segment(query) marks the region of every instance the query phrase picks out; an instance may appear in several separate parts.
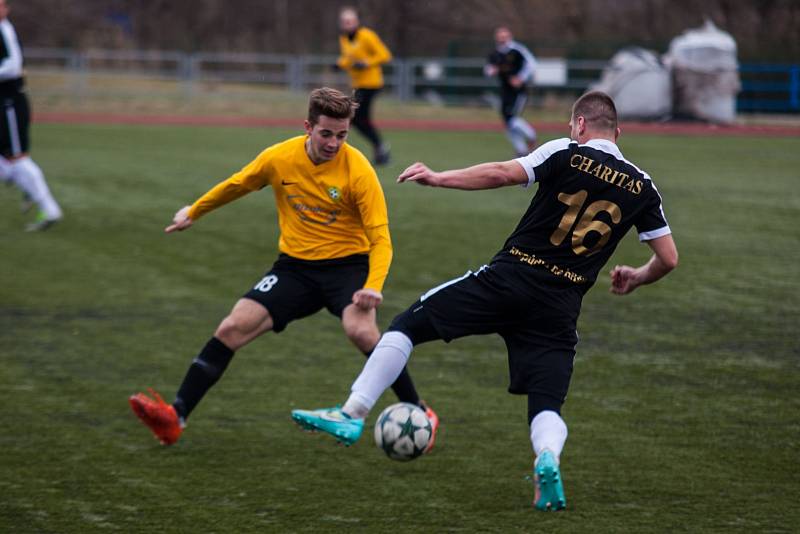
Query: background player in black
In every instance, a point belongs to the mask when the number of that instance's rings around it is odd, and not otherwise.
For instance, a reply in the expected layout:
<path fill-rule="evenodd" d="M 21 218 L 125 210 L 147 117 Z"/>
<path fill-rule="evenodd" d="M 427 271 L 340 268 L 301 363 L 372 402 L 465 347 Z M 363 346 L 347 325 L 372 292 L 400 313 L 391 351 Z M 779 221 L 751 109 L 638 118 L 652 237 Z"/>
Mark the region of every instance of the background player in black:
<path fill-rule="evenodd" d="M 8 19 L 9 8 L 5 0 L 0 0 L 0 102 L 3 108 L 0 114 L 0 178 L 15 183 L 23 192 L 27 201 L 38 206 L 39 210 L 36 221 L 26 226 L 28 231 L 44 230 L 62 218 L 62 211 L 50 192 L 41 169 L 29 156 L 29 133 L 30 111 L 28 99 L 24 91 L 23 64 L 21 49 L 14 27 Z"/>
<path fill-rule="evenodd" d="M 495 39 L 496 47 L 489 56 L 483 72 L 488 76 L 497 76 L 500 82 L 501 96 L 501 104 L 500 111 L 506 127 L 507 135 L 513 146 L 518 156 L 527 155 L 536 145 L 536 133 L 534 128 L 521 117 L 526 102 L 529 85 L 532 81 L 535 64 L 535 58 L 528 48 L 514 40 L 511 31 L 506 27 L 498 27 L 495 31 Z"/>
<path fill-rule="evenodd" d="M 472 190 L 539 183 L 538 191 L 516 229 L 489 265 L 430 290 L 392 322 L 357 380 L 345 405 L 339 410 L 343 418 L 362 420 L 405 365 L 414 345 L 437 339 L 449 340 L 469 335 L 495 333 L 502 335 L 508 350 L 511 393 L 528 394 L 528 419 L 535 456 L 536 508 L 544 510 L 566 507 L 559 465 L 560 456 L 568 430 L 560 414 L 570 381 L 577 337 L 575 329 L 583 295 L 594 283 L 598 273 L 631 226 L 636 226 L 640 239 L 649 245 L 654 254 L 642 267 L 616 266 L 611 272 L 611 292 L 623 295 L 663 277 L 677 266 L 678 254 L 661 206 L 661 198 L 648 175 L 626 160 L 617 147 L 617 116 L 613 100 L 603 93 L 593 92 L 580 97 L 574 105 L 570 122 L 571 138 L 548 142 L 528 156 L 504 162 L 486 163 L 459 170 L 436 172 L 417 162 L 399 176 L 398 182 L 414 182 L 430 186 Z M 337 409 L 313 411 L 296 410 L 292 417 L 311 427 Z"/>

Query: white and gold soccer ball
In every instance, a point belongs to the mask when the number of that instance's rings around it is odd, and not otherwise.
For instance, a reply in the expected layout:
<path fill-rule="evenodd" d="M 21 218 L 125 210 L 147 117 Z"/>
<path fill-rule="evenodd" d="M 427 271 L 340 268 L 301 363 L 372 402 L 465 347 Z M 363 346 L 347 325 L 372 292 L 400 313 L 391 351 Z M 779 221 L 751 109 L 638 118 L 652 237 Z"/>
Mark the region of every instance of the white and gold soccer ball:
<path fill-rule="evenodd" d="M 374 436 L 376 444 L 391 459 L 401 461 L 410 461 L 423 454 L 431 438 L 432 432 L 432 426 L 424 411 L 418 406 L 408 403 L 397 403 L 387 407 L 378 417 L 374 429 Z"/>

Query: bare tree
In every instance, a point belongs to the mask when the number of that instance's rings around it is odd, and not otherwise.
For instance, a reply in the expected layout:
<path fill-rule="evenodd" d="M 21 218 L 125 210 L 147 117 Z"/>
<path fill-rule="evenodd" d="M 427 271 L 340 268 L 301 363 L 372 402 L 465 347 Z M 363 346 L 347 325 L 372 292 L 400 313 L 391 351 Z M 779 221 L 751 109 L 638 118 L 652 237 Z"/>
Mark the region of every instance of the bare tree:
<path fill-rule="evenodd" d="M 491 43 L 491 31 L 499 24 L 509 25 L 516 36 L 535 50 L 550 54 L 606 58 L 623 45 L 638 44 L 664 50 L 670 39 L 687 28 L 699 26 L 706 17 L 736 37 L 743 61 L 798 61 L 800 51 L 800 1 L 794 0 L 565 0 L 493 0 L 335 0 L 324 3 L 314 0 L 195 0 L 186 3 L 169 0 L 11 0 L 11 16 L 25 45 L 80 48 L 117 47 L 195 51 L 236 51 L 290 53 L 337 53 L 337 9 L 350 4 L 361 10 L 363 23 L 376 29 L 397 56 L 464 54 L 475 55 Z"/>

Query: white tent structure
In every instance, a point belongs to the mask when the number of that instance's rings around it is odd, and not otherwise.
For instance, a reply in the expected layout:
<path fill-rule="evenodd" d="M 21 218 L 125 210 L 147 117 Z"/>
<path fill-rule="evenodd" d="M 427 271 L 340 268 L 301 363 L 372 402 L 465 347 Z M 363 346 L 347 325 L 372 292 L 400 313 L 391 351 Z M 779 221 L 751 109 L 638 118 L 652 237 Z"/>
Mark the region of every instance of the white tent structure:
<path fill-rule="evenodd" d="M 614 99 L 619 117 L 623 119 L 660 120 L 669 118 L 672 110 L 672 88 L 670 72 L 662 63 L 656 53 L 642 48 L 632 47 L 622 49 L 614 55 L 604 70 L 600 81 L 592 85 L 590 89 L 605 92 Z"/>
<path fill-rule="evenodd" d="M 706 21 L 704 27 L 688 30 L 672 40 L 666 60 L 672 70 L 674 90 L 674 112 L 677 116 L 694 118 L 722 124 L 734 122 L 736 116 L 735 99 L 740 87 L 738 68 L 736 43 L 730 34 L 718 29 L 711 21 Z"/>

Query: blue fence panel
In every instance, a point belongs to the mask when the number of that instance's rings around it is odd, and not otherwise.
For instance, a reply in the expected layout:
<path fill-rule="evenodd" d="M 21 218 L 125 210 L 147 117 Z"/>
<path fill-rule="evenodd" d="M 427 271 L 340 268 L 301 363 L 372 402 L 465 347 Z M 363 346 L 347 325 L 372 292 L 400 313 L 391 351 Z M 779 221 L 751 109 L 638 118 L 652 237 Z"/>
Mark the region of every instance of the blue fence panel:
<path fill-rule="evenodd" d="M 742 83 L 741 91 L 737 100 L 737 107 L 739 111 L 758 111 L 800 113 L 800 65 L 782 64 L 742 64 L 739 69 Z"/>

